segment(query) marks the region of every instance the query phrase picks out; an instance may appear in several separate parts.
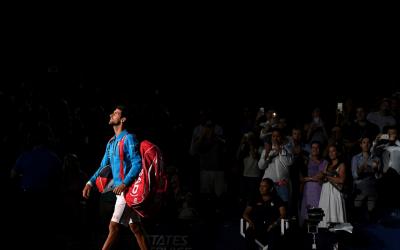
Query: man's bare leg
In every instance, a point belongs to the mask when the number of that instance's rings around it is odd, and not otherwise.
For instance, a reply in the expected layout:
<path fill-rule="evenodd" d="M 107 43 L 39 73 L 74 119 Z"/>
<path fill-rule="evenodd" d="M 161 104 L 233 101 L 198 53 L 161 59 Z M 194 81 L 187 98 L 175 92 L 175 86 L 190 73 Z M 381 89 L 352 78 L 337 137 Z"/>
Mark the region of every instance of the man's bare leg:
<path fill-rule="evenodd" d="M 102 250 L 107 250 L 111 249 L 112 246 L 115 242 L 118 237 L 120 228 L 120 226 L 118 223 L 111 221 L 110 220 L 109 229 L 109 233 L 107 238 L 103 246 Z"/>
<path fill-rule="evenodd" d="M 129 226 L 131 230 L 134 234 L 136 238 L 138 245 L 139 246 L 141 250 L 147 250 L 149 249 L 148 244 L 143 227 L 141 225 L 139 222 L 137 222 L 129 224 Z"/>

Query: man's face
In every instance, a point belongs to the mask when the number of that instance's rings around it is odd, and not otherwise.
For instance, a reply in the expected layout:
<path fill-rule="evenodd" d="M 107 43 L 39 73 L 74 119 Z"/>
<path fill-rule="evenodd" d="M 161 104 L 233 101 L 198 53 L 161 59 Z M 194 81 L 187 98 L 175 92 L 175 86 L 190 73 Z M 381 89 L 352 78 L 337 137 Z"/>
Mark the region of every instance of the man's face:
<path fill-rule="evenodd" d="M 281 145 L 281 136 L 279 132 L 277 131 L 273 131 L 272 134 L 271 138 L 273 146 L 274 145 Z"/>
<path fill-rule="evenodd" d="M 109 123 L 111 125 L 117 125 L 121 124 L 121 110 L 117 109 L 116 108 L 113 112 L 113 113 L 110 114 L 110 118 Z"/>
<path fill-rule="evenodd" d="M 356 116 L 357 120 L 361 121 L 365 120 L 365 112 L 363 108 L 357 108 L 356 111 Z"/>
<path fill-rule="evenodd" d="M 293 129 L 292 132 L 292 136 L 293 140 L 298 141 L 300 141 L 301 137 L 301 131 L 297 129 Z"/>
<path fill-rule="evenodd" d="M 262 181 L 260 184 L 259 189 L 261 195 L 264 195 L 269 193 L 270 186 L 269 185 L 266 181 Z"/>

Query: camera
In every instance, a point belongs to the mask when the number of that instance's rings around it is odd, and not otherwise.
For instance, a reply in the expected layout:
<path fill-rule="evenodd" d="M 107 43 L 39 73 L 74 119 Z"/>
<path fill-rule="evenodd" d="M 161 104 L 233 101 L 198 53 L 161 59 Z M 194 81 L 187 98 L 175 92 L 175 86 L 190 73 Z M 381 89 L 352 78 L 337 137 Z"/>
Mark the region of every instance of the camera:
<path fill-rule="evenodd" d="M 322 208 L 309 207 L 307 210 L 308 219 L 306 220 L 307 224 L 307 230 L 309 234 L 312 234 L 312 238 L 313 242 L 312 245 L 312 249 L 317 249 L 316 238 L 317 233 L 318 235 L 318 226 L 321 221 L 322 221 L 324 216 L 325 216 L 324 212 Z"/>
<path fill-rule="evenodd" d="M 321 208 L 312 207 L 307 209 L 308 218 L 308 222 L 314 223 L 318 223 L 317 224 L 321 221 L 322 221 L 323 217 L 325 216 L 324 212 L 322 208 Z"/>
<path fill-rule="evenodd" d="M 324 212 L 322 208 L 318 208 L 312 207 L 314 208 L 308 208 L 307 211 L 308 217 L 307 221 L 307 225 L 308 233 L 310 233 L 314 234 L 318 233 L 318 224 L 322 221 L 324 216 L 325 216 Z"/>

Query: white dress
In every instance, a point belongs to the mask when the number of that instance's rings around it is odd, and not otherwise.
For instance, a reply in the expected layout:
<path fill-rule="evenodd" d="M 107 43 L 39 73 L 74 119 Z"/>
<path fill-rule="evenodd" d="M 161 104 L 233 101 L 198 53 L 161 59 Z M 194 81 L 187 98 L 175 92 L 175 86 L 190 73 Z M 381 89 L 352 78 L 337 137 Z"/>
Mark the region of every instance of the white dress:
<path fill-rule="evenodd" d="M 343 195 L 336 187 L 329 182 L 325 182 L 322 186 L 321 194 L 320 196 L 319 207 L 323 209 L 325 215 L 322 220 L 319 224 L 319 227 L 324 228 L 328 228 L 328 222 L 341 223 L 346 222 L 346 218 L 345 203 Z M 337 173 L 340 167 L 336 169 Z"/>

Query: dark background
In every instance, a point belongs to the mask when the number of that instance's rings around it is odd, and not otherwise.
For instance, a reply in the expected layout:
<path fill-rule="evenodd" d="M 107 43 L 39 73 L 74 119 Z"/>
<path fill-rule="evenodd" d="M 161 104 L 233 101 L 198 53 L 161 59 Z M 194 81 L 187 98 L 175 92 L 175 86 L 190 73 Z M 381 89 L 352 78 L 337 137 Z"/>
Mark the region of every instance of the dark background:
<path fill-rule="evenodd" d="M 57 103 L 61 97 L 72 101 L 83 97 L 86 103 L 96 103 L 105 107 L 104 114 L 96 114 L 99 122 L 96 128 L 102 132 L 93 136 L 95 141 L 90 149 L 92 153 L 84 166 L 88 173 L 92 174 L 102 155 L 106 141 L 113 133 L 107 125 L 108 114 L 116 103 L 127 102 L 132 106 L 140 105 L 142 113 L 153 114 L 152 103 L 162 104 L 170 108 L 175 124 L 182 125 L 173 136 L 180 135 L 185 139 L 168 144 L 164 142 L 171 141 L 169 135 L 165 137 L 162 146 L 175 148 L 180 153 L 187 153 L 191 132 L 197 121 L 198 111 L 205 107 L 217 111 L 219 121 L 231 136 L 238 125 L 234 123 L 237 114 L 244 106 L 256 111 L 261 106 L 275 109 L 283 116 L 294 122 L 302 123 L 308 120 L 312 109 L 317 105 L 332 115 L 337 102 L 349 97 L 372 108 L 379 96 L 388 96 L 399 89 L 399 52 L 396 33 L 384 24 L 362 23 L 366 20 L 344 25 L 319 25 L 317 19 L 310 23 L 291 23 L 284 26 L 281 18 L 260 27 L 260 23 L 226 21 L 215 23 L 202 23 L 205 17 L 194 24 L 185 24 L 185 18 L 174 24 L 159 23 L 152 28 L 141 30 L 140 25 L 124 28 L 109 24 L 92 22 L 69 26 L 50 21 L 45 26 L 47 36 L 43 37 L 37 33 L 23 35 L 13 50 L 4 49 L 10 57 L 4 57 L 0 90 L 15 94 L 22 82 L 29 84 L 36 92 L 50 99 L 49 104 Z M 162 127 L 150 123 L 162 123 L 145 115 L 132 117 L 142 119 L 139 124 L 144 131 Z M 2 161 L 7 163 L 2 172 L 2 179 L 6 180 L 10 168 L 19 152 L 12 152 Z M 19 113 L 4 117 L 3 124 L 12 125 L 13 120 L 8 117 L 23 115 Z M 86 92 L 73 91 L 80 83 L 86 86 Z M 91 95 L 98 89 L 102 90 L 101 95 Z M 163 135 L 163 129 L 152 135 Z M 63 215 L 57 215 L 54 220 L 61 220 Z M 235 227 L 232 235 L 239 236 Z M 2 107 L 6 110 L 15 110 L 8 107 Z M 331 117 L 325 117 L 329 123 Z"/>

